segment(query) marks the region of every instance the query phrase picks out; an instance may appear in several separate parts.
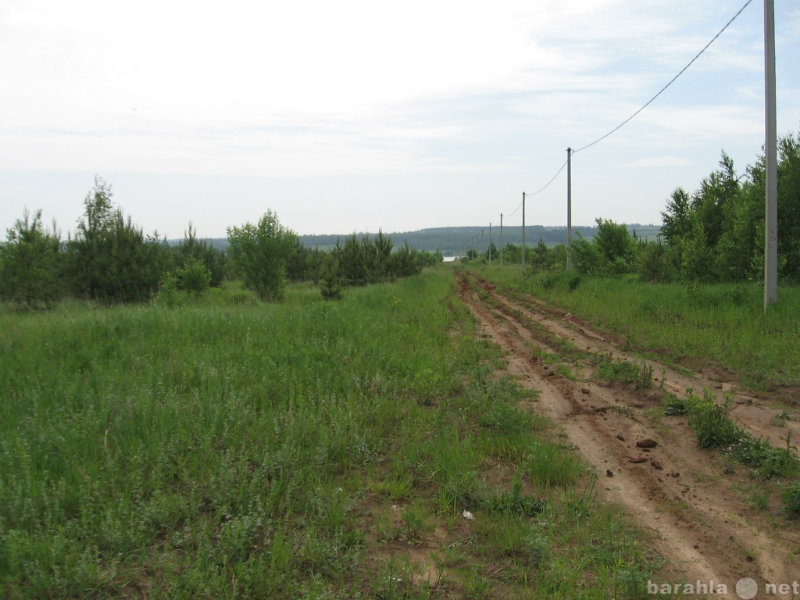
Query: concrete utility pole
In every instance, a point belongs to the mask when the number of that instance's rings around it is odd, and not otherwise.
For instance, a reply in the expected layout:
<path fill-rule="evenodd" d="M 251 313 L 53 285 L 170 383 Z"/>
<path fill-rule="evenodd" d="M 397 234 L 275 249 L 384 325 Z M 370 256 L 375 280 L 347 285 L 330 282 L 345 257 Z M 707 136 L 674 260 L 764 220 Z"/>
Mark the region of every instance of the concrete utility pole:
<path fill-rule="evenodd" d="M 765 143 L 766 165 L 765 230 L 765 271 L 764 294 L 764 310 L 777 301 L 778 295 L 777 273 L 778 255 L 777 184 L 777 145 L 776 100 L 775 49 L 774 0 L 764 0 L 765 71 L 765 119 L 766 139 Z"/>
<path fill-rule="evenodd" d="M 503 265 L 503 215 L 501 212 L 500 235 L 500 262 L 501 268 Z"/>
<path fill-rule="evenodd" d="M 526 194 L 524 191 L 522 194 L 522 242 L 521 255 L 522 259 L 521 261 L 523 270 L 525 267 L 525 200 Z"/>
<path fill-rule="evenodd" d="M 488 261 L 491 266 L 492 258 L 492 224 L 490 221 L 489 228 L 489 236 L 488 257 Z"/>
<path fill-rule="evenodd" d="M 571 163 L 572 149 L 567 147 L 567 230 L 567 262 L 566 266 L 569 271 L 572 267 L 571 247 L 572 235 L 571 204 Z"/>

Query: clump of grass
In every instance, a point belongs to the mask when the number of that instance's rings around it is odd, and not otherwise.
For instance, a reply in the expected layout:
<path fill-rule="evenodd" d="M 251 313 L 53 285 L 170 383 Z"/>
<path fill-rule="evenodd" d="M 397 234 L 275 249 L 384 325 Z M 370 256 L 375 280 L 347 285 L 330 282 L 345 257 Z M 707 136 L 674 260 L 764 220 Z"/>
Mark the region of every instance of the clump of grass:
<path fill-rule="evenodd" d="M 680 414 L 687 413 L 689 425 L 696 437 L 698 445 L 702 448 L 719 449 L 738 462 L 754 469 L 755 473 L 764 479 L 792 476 L 800 473 L 800 463 L 792 451 L 790 436 L 786 438 L 787 443 L 785 448 L 775 448 L 766 439 L 755 438 L 744 430 L 729 417 L 730 398 L 722 404 L 717 403 L 710 391 L 705 391 L 702 398 L 690 393 L 685 401 L 673 397 L 667 403 L 668 410 L 672 408 L 671 414 Z"/>
<path fill-rule="evenodd" d="M 518 434 L 530 430 L 534 420 L 531 414 L 520 409 L 518 406 L 504 402 L 494 402 L 486 412 L 479 416 L 478 421 L 481 426 L 493 431 L 504 434 Z"/>
<path fill-rule="evenodd" d="M 686 399 L 680 398 L 672 394 L 667 394 L 664 399 L 664 414 L 667 416 L 677 416 L 686 414 L 688 411 L 688 403 Z"/>
<path fill-rule="evenodd" d="M 695 434 L 698 444 L 702 448 L 722 448 L 731 447 L 740 442 L 743 432 L 728 416 L 728 404 L 723 405 L 717 404 L 710 392 L 706 391 L 703 399 L 692 395 L 688 405 L 689 425 Z"/>
<path fill-rule="evenodd" d="M 597 365 L 597 375 L 601 378 L 611 383 L 631 384 L 635 385 L 636 389 L 646 389 L 651 387 L 653 378 L 653 367 L 647 364 L 643 361 L 632 362 L 610 358 L 605 358 Z"/>
<path fill-rule="evenodd" d="M 570 487 L 576 485 L 586 470 L 584 466 L 575 454 L 564 447 L 551 443 L 534 443 L 530 448 L 524 464 L 525 473 L 534 484 L 544 488 L 557 487 Z"/>
<path fill-rule="evenodd" d="M 800 518 L 800 483 L 796 483 L 790 487 L 784 492 L 783 497 L 784 509 L 788 517 L 792 519 L 796 519 Z"/>
<path fill-rule="evenodd" d="M 513 481 L 510 492 L 484 497 L 480 503 L 482 509 L 492 513 L 497 513 L 522 517 L 531 517 L 540 514 L 546 506 L 546 502 L 542 499 L 531 495 L 522 494 L 522 484 L 518 478 Z"/>
<path fill-rule="evenodd" d="M 800 465 L 792 452 L 788 441 L 786 448 L 775 448 L 764 438 L 755 439 L 748 435 L 743 435 L 738 442 L 729 449 L 730 454 L 742 464 L 753 467 L 758 475 L 764 479 L 769 479 L 794 475 L 800 472 Z"/>
<path fill-rule="evenodd" d="M 785 427 L 787 422 L 790 418 L 788 412 L 784 411 L 778 412 L 780 413 L 775 414 L 771 420 L 771 424 L 776 427 Z"/>
<path fill-rule="evenodd" d="M 769 501 L 768 495 L 766 494 L 764 490 L 756 486 L 754 486 L 752 490 L 748 499 L 749 503 L 755 508 L 759 510 L 764 510 L 767 508 Z"/>

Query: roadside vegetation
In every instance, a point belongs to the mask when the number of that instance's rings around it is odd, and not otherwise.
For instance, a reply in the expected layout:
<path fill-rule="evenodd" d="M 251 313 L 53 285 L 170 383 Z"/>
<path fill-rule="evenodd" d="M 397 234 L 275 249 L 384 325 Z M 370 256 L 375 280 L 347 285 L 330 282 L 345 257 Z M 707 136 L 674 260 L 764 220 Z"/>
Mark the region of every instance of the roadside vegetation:
<path fill-rule="evenodd" d="M 466 263 L 485 269 L 487 277 L 540 298 L 615 332 L 634 348 L 692 368 L 718 367 L 748 386 L 759 388 L 800 385 L 800 320 L 800 228 L 800 136 L 787 136 L 779 141 L 779 280 L 781 285 L 779 302 L 764 313 L 763 304 L 764 157 L 740 173 L 724 152 L 718 169 L 702 180 L 698 189 L 691 194 L 679 187 L 671 195 L 662 214 L 662 236 L 655 240 L 641 239 L 624 225 L 598 217 L 597 232 L 591 241 L 577 235 L 572 244 L 572 269 L 568 270 L 566 245 L 546 246 L 542 241 L 527 250 L 524 272 L 520 273 L 521 248 L 508 246 L 504 253 L 506 269 L 498 269 L 498 249 L 492 249 L 493 263 L 489 264 L 489 252 L 471 254 Z"/>
<path fill-rule="evenodd" d="M 797 343 L 800 333 L 800 288 L 789 286 L 780 287 L 779 302 L 765 314 L 763 308 L 763 286 L 756 283 L 683 283 L 649 284 L 630 277 L 587 277 L 572 273 L 529 273 L 520 279 L 518 267 L 508 270 L 485 270 L 488 277 L 507 281 L 519 291 L 532 294 L 584 319 L 613 331 L 630 347 L 665 360 L 697 369 L 715 368 L 746 385 L 760 389 L 776 386 L 800 385 L 800 347 Z"/>
<path fill-rule="evenodd" d="M 723 152 L 718 168 L 701 181 L 697 190 L 692 193 L 677 187 L 666 202 L 659 235 L 654 239 L 645 239 L 625 225 L 603 218 L 596 218 L 597 231 L 591 241 L 577 233 L 571 243 L 571 266 L 580 277 L 633 276 L 642 281 L 654 283 L 681 282 L 699 284 L 763 281 L 765 164 L 763 155 L 753 164 L 738 172 L 732 159 Z M 780 283 L 790 285 L 800 284 L 800 134 L 783 136 L 778 143 L 778 255 Z M 567 251 L 564 244 L 548 245 L 540 238 L 538 245 L 534 238 L 534 245 L 526 249 L 525 263 L 536 271 L 563 272 L 567 266 Z M 483 251 L 468 250 L 464 260 L 474 263 L 497 262 L 502 252 L 504 264 L 520 264 L 522 256 L 521 247 L 510 244 L 500 250 L 492 244 Z"/>

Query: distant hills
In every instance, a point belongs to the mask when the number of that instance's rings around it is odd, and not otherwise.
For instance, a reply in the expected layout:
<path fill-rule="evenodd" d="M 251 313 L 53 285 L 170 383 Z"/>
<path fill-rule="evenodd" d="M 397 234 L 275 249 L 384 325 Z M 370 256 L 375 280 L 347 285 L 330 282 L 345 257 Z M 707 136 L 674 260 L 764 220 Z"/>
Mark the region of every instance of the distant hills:
<path fill-rule="evenodd" d="M 445 256 L 462 256 L 470 247 L 482 253 L 491 241 L 498 249 L 501 244 L 501 234 L 500 227 L 488 227 L 472 226 L 431 228 L 405 232 L 386 233 L 397 247 L 407 242 L 412 248 L 434 252 L 438 250 Z M 567 234 L 566 227 L 550 227 L 534 225 L 525 227 L 525 244 L 531 246 L 538 244 L 540 239 L 549 246 L 566 243 Z M 338 240 L 342 243 L 352 233 L 346 234 L 299 235 L 301 243 L 306 247 L 328 250 L 336 246 Z M 628 226 L 629 231 L 640 239 L 655 240 L 660 232 L 661 226 L 632 224 Z M 511 244 L 522 245 L 522 226 L 508 227 L 502 229 L 502 245 Z M 573 239 L 579 235 L 589 239 L 593 238 L 597 230 L 595 226 L 573 226 Z M 228 246 L 226 237 L 208 240 L 213 246 L 224 249 Z M 377 232 L 365 234 L 373 237 Z"/>

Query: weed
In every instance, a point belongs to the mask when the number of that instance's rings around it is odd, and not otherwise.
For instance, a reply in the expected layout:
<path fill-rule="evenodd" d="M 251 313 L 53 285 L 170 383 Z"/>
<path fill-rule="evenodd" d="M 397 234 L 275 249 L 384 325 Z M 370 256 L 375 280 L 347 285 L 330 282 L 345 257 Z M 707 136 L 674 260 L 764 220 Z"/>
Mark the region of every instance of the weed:
<path fill-rule="evenodd" d="M 687 400 L 685 399 L 679 398 L 672 394 L 667 394 L 664 399 L 664 414 L 667 416 L 675 416 L 687 414 L 689 409 Z"/>
<path fill-rule="evenodd" d="M 748 500 L 751 505 L 758 510 L 764 510 L 768 507 L 768 503 L 769 499 L 767 493 L 760 487 L 754 486 L 752 489 Z"/>
<path fill-rule="evenodd" d="M 785 427 L 787 422 L 790 418 L 788 413 L 784 410 L 774 415 L 771 420 L 771 425 L 778 427 Z"/>
<path fill-rule="evenodd" d="M 554 487 L 569 487 L 575 485 L 586 470 L 574 453 L 565 451 L 565 446 L 541 442 L 532 445 L 524 464 L 525 473 L 535 485 L 539 485 L 545 488 Z"/>
<path fill-rule="evenodd" d="M 486 497 L 480 504 L 483 509 L 491 513 L 495 513 L 523 517 L 531 517 L 540 514 L 544 509 L 546 505 L 545 501 L 530 495 L 526 495 L 522 494 L 522 485 L 519 479 L 516 477 L 512 483 L 512 488 L 510 492 L 494 496 Z"/>
<path fill-rule="evenodd" d="M 563 364 L 559 364 L 556 368 L 557 375 L 561 377 L 569 380 L 573 382 L 576 378 L 569 366 Z"/>
<path fill-rule="evenodd" d="M 653 367 L 642 361 L 632 362 L 608 358 L 601 361 L 597 367 L 597 375 L 601 378 L 611 383 L 634 384 L 637 389 L 648 389 L 652 384 Z"/>
<path fill-rule="evenodd" d="M 494 402 L 489 408 L 478 420 L 479 424 L 486 428 L 502 434 L 518 434 L 527 431 L 531 428 L 533 421 L 533 417 L 528 413 L 522 410 L 518 407 L 504 402 Z"/>
<path fill-rule="evenodd" d="M 754 438 L 734 422 L 728 415 L 731 398 L 726 398 L 725 404 L 718 404 L 711 393 L 706 391 L 701 399 L 690 392 L 687 401 L 670 400 L 668 406 L 685 408 L 689 418 L 689 425 L 697 439 L 698 445 L 702 448 L 715 448 L 723 450 L 727 456 L 740 463 L 753 468 L 754 472 L 763 479 L 769 479 L 795 475 L 800 472 L 800 464 L 792 451 L 791 438 L 787 435 L 785 449 L 774 448 L 767 440 Z M 730 464 L 727 468 L 732 472 L 733 468 Z"/>
<path fill-rule="evenodd" d="M 710 392 L 706 391 L 703 398 L 692 397 L 689 409 L 689 425 L 695 434 L 700 448 L 719 448 L 730 447 L 738 443 L 742 436 L 741 430 L 728 416 L 728 405 L 720 405 L 716 403 Z"/>
<path fill-rule="evenodd" d="M 729 452 L 733 458 L 745 465 L 753 467 L 758 475 L 765 480 L 794 474 L 798 472 L 798 463 L 790 448 L 779 449 L 774 447 L 765 439 L 755 439 L 747 435 L 742 435 L 738 442 L 730 447 Z"/>
<path fill-rule="evenodd" d="M 418 541 L 426 531 L 430 529 L 427 520 L 426 514 L 418 504 L 411 504 L 405 508 L 402 515 L 403 529 L 403 534 L 406 539 L 412 541 Z"/>
<path fill-rule="evenodd" d="M 784 509 L 788 517 L 794 519 L 800 518 L 800 483 L 795 483 L 784 492 L 783 497 Z"/>

